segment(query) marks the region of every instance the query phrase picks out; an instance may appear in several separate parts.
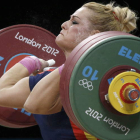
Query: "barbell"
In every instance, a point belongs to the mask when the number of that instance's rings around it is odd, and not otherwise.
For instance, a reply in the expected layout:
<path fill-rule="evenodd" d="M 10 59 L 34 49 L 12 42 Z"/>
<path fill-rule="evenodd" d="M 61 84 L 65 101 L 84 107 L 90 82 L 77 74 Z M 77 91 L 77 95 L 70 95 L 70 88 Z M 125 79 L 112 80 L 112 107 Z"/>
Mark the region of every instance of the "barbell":
<path fill-rule="evenodd" d="M 60 84 L 60 94 L 63 106 L 70 119 L 82 130 L 103 140 L 136 140 L 140 139 L 140 135 L 139 131 L 140 125 L 140 98 L 139 100 L 140 94 L 140 52 L 138 48 L 140 45 L 140 39 L 133 35 L 126 33 L 115 31 L 110 31 L 97 34 L 89 37 L 76 46 L 66 61 L 63 52 L 55 45 L 55 36 L 48 31 L 39 27 L 32 25 L 13 25 L 15 26 L 8 27 L 0 31 L 0 43 L 1 47 L 0 62 L 0 74 L 5 73 L 8 69 L 27 55 L 33 55 L 45 59 L 54 59 L 57 64 L 53 67 L 57 67 L 65 62 L 64 68 L 61 75 Z M 29 127 L 37 124 L 31 114 L 22 109 L 5 108 L 1 107 L 0 110 L 0 124 L 7 127 L 16 128 Z"/>
<path fill-rule="evenodd" d="M 130 34 L 120 32 L 116 31 L 110 31 L 97 34 L 90 37 L 81 42 L 72 52 L 66 62 L 61 76 L 60 89 L 61 97 L 63 106 L 70 119 L 80 128 L 84 131 L 89 133 L 93 135 L 102 140 L 136 140 L 140 139 L 140 135 L 139 131 L 140 125 L 140 98 L 139 100 L 140 92 L 140 53 L 139 49 L 140 43 L 140 39 L 137 37 Z"/>

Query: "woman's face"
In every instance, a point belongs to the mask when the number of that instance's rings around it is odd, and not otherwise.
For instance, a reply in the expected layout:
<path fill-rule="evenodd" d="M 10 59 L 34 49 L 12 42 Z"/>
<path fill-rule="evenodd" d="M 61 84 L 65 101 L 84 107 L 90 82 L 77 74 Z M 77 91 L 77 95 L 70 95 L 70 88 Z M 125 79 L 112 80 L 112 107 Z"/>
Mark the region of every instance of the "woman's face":
<path fill-rule="evenodd" d="M 89 36 L 90 36 L 91 30 L 90 31 L 91 24 L 89 20 L 88 20 L 90 12 L 91 12 L 90 10 L 84 7 L 81 7 L 81 8 L 77 10 L 74 14 L 71 15 L 70 20 L 67 21 L 63 23 L 61 27 L 62 29 L 60 33 L 56 38 L 56 44 L 65 52 L 70 52 L 83 40 Z"/>

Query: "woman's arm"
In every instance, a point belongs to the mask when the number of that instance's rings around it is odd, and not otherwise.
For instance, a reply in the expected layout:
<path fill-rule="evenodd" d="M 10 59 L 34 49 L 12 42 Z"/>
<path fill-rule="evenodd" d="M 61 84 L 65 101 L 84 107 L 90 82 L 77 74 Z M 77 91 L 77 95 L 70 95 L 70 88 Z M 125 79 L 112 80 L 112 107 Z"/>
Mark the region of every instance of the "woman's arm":
<path fill-rule="evenodd" d="M 60 75 L 58 69 L 55 70 L 46 76 L 38 82 L 30 94 L 24 105 L 25 110 L 32 113 L 39 114 L 53 114 L 61 111 L 62 107 L 61 101 L 60 100 L 59 89 Z"/>
<path fill-rule="evenodd" d="M 0 79 L 0 106 L 8 107 L 21 108 L 22 108 L 27 98 L 30 93 L 29 84 L 29 77 L 28 79 L 29 74 L 28 71 L 22 64 L 18 63 L 14 66 L 3 75 Z"/>
<path fill-rule="evenodd" d="M 22 60 L 22 63 L 18 63 L 16 64 L 3 75 L 0 79 L 0 106 L 9 107 L 22 108 L 26 100 L 30 93 L 29 82 L 29 78 L 30 72 L 36 72 L 36 66 L 39 62 L 40 66 L 40 69 L 38 70 L 42 71 L 44 67 L 48 66 L 48 65 L 50 62 L 40 59 L 33 57 L 27 57 L 20 61 L 21 62 Z M 36 59 L 37 59 L 37 61 L 33 61 Z"/>
<path fill-rule="evenodd" d="M 34 88 L 30 94 L 29 81 L 29 71 L 26 67 L 19 63 L 18 63 L 14 66 L 3 75 L 0 79 L 0 106 L 11 107 L 18 108 L 22 108 L 24 107 L 28 112 L 40 114 L 50 114 L 55 113 L 60 111 L 62 107 L 60 100 L 59 93 L 59 85 L 60 75 L 58 69 L 55 70 L 51 73 L 38 82 L 36 86 Z M 41 65 L 42 65 L 41 69 L 42 69 L 47 66 L 48 66 L 48 62 L 40 59 Z"/>

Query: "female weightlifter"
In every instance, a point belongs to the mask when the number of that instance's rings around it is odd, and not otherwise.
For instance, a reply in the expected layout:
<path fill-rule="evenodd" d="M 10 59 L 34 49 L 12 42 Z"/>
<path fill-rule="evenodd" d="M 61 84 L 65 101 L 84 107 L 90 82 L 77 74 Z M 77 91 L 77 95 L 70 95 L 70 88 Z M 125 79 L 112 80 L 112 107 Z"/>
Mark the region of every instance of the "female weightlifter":
<path fill-rule="evenodd" d="M 46 71 L 41 74 L 37 74 L 36 76 L 30 76 L 31 73 L 41 72 L 44 68 L 53 64 L 53 60 L 46 61 L 35 57 L 27 57 L 23 59 L 4 74 L 0 79 L 0 106 L 16 108 L 25 108 L 26 111 L 33 113 L 36 120 L 40 128 L 42 136 L 44 140 L 97 140 L 97 138 L 86 133 L 81 130 L 69 119 L 62 106 L 59 93 L 59 86 L 60 78 L 63 67 L 63 65 L 51 72 Z M 60 33 L 56 38 L 56 43 L 64 52 L 67 59 L 72 50 L 83 40 L 92 35 L 96 34 L 100 32 L 111 31 L 115 31 L 130 32 L 137 28 L 136 25 L 137 18 L 135 13 L 127 7 L 123 8 L 117 5 L 116 6 L 112 3 L 105 5 L 93 2 L 90 2 L 85 4 L 71 15 L 69 20 L 63 23 L 61 27 L 62 29 Z"/>

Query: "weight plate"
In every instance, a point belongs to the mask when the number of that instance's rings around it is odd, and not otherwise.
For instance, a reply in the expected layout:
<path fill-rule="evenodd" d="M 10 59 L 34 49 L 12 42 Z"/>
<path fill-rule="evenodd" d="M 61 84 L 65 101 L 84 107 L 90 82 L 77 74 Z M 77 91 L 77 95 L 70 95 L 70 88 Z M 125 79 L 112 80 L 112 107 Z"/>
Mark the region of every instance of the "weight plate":
<path fill-rule="evenodd" d="M 70 119 L 80 128 L 85 131 L 86 131 L 79 123 L 76 118 L 71 107 L 69 97 L 69 83 L 72 71 L 76 63 L 83 53 L 93 45 L 98 42 L 101 41 L 106 38 L 114 36 L 123 35 L 127 35 L 131 36 L 133 35 L 121 32 L 107 31 L 109 32 L 104 32 L 96 34 L 84 40 L 77 46 L 75 48 L 70 55 L 65 64 L 65 65 L 62 75 L 61 73 L 60 88 L 60 93 L 63 106 Z M 67 68 L 69 69 L 66 69 Z"/>
<path fill-rule="evenodd" d="M 118 32 L 114 32 L 112 33 L 108 32 L 107 35 L 100 37 L 101 33 L 98 38 L 103 38 L 96 41 L 95 40 L 93 35 L 90 40 L 86 40 L 85 44 L 82 46 L 80 46 L 78 51 L 73 53 L 66 62 L 61 78 L 61 82 L 60 86 L 62 91 L 60 91 L 64 105 L 66 111 L 74 123 L 87 132 L 95 136 L 100 139 L 107 140 L 125 140 L 123 139 L 132 140 L 138 140 L 140 137 L 138 130 L 140 126 L 138 122 L 139 122 L 139 113 L 132 115 L 127 115 L 121 116 L 111 112 L 106 109 L 102 104 L 100 100 L 99 93 L 99 86 L 103 76 L 111 69 L 118 66 L 128 65 L 138 69 L 140 68 L 139 63 L 139 53 L 138 53 L 140 42 L 140 38 L 132 36 L 128 34 L 123 35 Z M 66 99 L 65 100 L 63 93 L 67 94 L 65 95 Z M 132 130 L 135 129 L 135 131 Z"/>
<path fill-rule="evenodd" d="M 114 109 L 110 103 L 106 100 L 105 99 L 105 95 L 109 93 L 108 92 L 109 86 L 112 81 L 114 78 L 115 77 L 119 74 L 126 71 L 132 71 L 130 70 L 134 71 L 133 70 L 138 73 L 140 73 L 140 70 L 139 70 L 134 67 L 126 65 L 122 65 L 124 66 L 118 66 L 111 69 L 106 73 L 105 74 L 102 79 L 100 83 L 99 90 L 100 99 L 102 103 L 105 108 L 113 113 L 120 115 L 125 115 L 119 112 L 115 109 Z"/>
<path fill-rule="evenodd" d="M 128 102 L 129 100 L 125 97 L 127 97 L 125 94 L 125 90 L 129 88 L 132 88 L 138 90 L 136 91 L 140 91 L 140 87 L 139 89 L 140 83 L 139 85 L 140 79 L 139 81 L 140 77 L 140 74 L 139 74 L 135 72 L 132 72 L 128 71 L 130 72 L 125 72 L 121 73 L 114 78 L 111 83 L 108 90 L 108 97 L 111 104 L 116 110 L 124 114 L 134 114 L 140 112 L 140 100 Z"/>
<path fill-rule="evenodd" d="M 50 32 L 40 27 L 32 25 L 20 24 L 22 25 L 16 25 L 5 28 L 0 31 L 0 44 L 1 48 L 0 55 L 0 76 L 1 76 L 9 69 L 15 64 L 25 57 L 25 56 L 34 55 L 45 60 L 51 59 L 55 59 L 56 63 L 53 67 L 57 67 L 63 64 L 65 60 L 65 57 L 63 53 L 59 47 L 55 44 L 55 35 L 54 35 Z M 27 112 L 23 109 L 16 109 L 12 108 L 0 107 L 0 124 L 7 127 L 16 128 L 21 128 L 36 125 L 36 121 L 34 119 L 33 115 Z"/>

